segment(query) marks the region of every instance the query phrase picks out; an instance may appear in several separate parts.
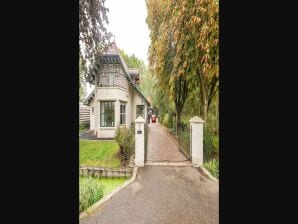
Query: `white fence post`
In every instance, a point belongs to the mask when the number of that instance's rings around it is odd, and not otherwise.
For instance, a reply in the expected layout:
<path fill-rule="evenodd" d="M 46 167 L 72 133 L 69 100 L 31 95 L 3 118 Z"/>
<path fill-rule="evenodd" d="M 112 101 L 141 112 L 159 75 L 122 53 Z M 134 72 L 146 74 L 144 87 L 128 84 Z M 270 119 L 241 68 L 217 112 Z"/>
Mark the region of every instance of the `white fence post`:
<path fill-rule="evenodd" d="M 135 121 L 135 165 L 139 167 L 144 167 L 144 158 L 145 152 L 144 154 L 145 148 L 145 140 L 144 136 L 145 136 L 144 130 L 144 126 L 145 120 L 140 115 Z"/>
<path fill-rule="evenodd" d="M 192 163 L 194 167 L 198 167 L 203 165 L 203 125 L 204 121 L 200 118 L 197 116 L 196 116 L 189 120 L 190 124 L 191 140 L 190 148 L 191 146 L 190 152 L 191 150 Z"/>

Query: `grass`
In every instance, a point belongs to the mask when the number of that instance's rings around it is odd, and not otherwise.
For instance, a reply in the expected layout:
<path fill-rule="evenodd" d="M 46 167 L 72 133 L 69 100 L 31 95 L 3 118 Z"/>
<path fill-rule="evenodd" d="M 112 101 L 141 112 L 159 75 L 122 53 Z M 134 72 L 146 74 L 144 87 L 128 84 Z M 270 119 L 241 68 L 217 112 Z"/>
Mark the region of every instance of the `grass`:
<path fill-rule="evenodd" d="M 108 194 L 114 190 L 116 188 L 124 183 L 127 179 L 123 178 L 112 178 L 114 179 L 108 178 L 110 179 L 106 178 L 100 178 L 102 179 L 98 179 L 98 183 L 102 186 L 103 186 L 103 190 L 104 196 Z"/>
<path fill-rule="evenodd" d="M 80 212 L 83 211 L 90 206 L 103 197 L 103 188 L 102 186 L 98 184 L 97 180 L 93 178 L 80 178 L 79 181 L 79 210 Z"/>
<path fill-rule="evenodd" d="M 79 157 L 80 166 L 106 167 L 111 168 L 119 168 L 121 164 L 121 160 L 118 154 L 119 152 L 119 146 L 117 142 L 115 141 L 110 141 L 90 140 L 80 140 L 79 145 L 80 152 Z"/>
<path fill-rule="evenodd" d="M 123 178 L 116 178 L 112 179 L 102 178 L 80 177 L 79 179 L 80 191 L 80 212 L 83 211 L 102 198 L 124 183 L 127 179 Z"/>
<path fill-rule="evenodd" d="M 217 178 L 219 178 L 219 164 L 218 160 L 214 159 L 213 159 L 208 162 L 203 164 L 204 167 L 209 171 L 211 175 Z"/>

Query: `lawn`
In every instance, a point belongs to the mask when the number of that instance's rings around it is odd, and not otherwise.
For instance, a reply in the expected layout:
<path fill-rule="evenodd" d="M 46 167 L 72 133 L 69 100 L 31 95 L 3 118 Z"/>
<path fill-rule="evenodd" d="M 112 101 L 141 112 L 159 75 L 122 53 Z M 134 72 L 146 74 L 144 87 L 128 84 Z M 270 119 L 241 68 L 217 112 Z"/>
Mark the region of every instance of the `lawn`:
<path fill-rule="evenodd" d="M 127 179 L 123 178 L 113 178 L 115 179 L 107 178 L 100 178 L 102 179 L 98 179 L 98 183 L 103 186 L 103 190 L 104 196 L 108 194 L 114 190 L 116 188 L 124 183 Z"/>
<path fill-rule="evenodd" d="M 80 166 L 106 167 L 113 168 L 119 168 L 121 164 L 121 162 L 120 158 L 118 154 L 119 150 L 119 146 L 117 142 L 115 141 L 110 141 L 90 140 L 80 140 L 79 145 L 79 149 L 80 153 L 79 156 Z"/>
<path fill-rule="evenodd" d="M 81 177 L 79 178 L 80 196 L 80 204 L 79 202 L 80 212 L 81 212 L 92 205 L 111 192 L 119 186 L 123 184 L 127 179 L 123 178 L 117 178 L 111 179 L 101 178 Z"/>

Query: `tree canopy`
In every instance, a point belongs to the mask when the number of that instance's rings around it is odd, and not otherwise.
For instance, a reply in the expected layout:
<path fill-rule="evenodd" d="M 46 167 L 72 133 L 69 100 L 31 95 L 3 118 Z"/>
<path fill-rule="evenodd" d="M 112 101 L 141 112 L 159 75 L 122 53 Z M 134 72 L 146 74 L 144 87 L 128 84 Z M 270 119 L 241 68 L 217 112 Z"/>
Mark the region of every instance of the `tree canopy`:
<path fill-rule="evenodd" d="M 108 15 L 107 17 L 108 10 L 105 6 L 105 0 L 79 0 L 79 26 L 80 34 L 79 32 L 80 48 L 80 52 L 83 56 L 83 60 L 87 59 L 92 61 L 95 55 L 103 50 L 109 42 L 112 34 L 108 32 L 106 26 L 108 23 Z"/>
<path fill-rule="evenodd" d="M 112 35 L 107 29 L 106 26 L 108 23 L 108 15 L 107 17 L 108 10 L 105 6 L 105 0 L 79 0 L 79 37 L 80 45 L 79 58 L 79 85 L 80 101 L 84 98 L 86 94 L 86 75 L 90 69 L 93 64 L 94 59 L 96 55 L 101 53 L 109 43 Z"/>
<path fill-rule="evenodd" d="M 175 105 L 176 121 L 177 131 L 179 131 L 180 116 L 184 109 L 185 103 L 189 102 L 186 111 L 193 111 L 199 109 L 199 113 L 206 122 L 208 118 L 207 114 L 211 104 L 218 91 L 219 70 L 218 21 L 218 0 L 178 0 L 174 1 L 168 0 L 146 0 L 147 8 L 148 12 L 147 21 L 150 31 L 151 43 L 149 49 L 149 64 L 163 91 L 170 96 L 170 98 Z M 196 104 L 193 100 L 197 100 Z M 193 107 L 193 109 L 188 108 Z"/>

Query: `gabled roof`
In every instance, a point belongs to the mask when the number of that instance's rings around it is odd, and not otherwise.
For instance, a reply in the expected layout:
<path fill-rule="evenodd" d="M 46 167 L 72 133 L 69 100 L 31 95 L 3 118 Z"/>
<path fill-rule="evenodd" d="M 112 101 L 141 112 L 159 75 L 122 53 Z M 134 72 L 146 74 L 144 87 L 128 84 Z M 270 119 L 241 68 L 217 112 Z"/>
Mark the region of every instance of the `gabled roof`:
<path fill-rule="evenodd" d="M 133 82 L 132 77 L 139 73 L 138 69 L 136 68 L 128 68 L 117 47 L 114 41 L 103 54 L 97 56 L 93 68 L 89 74 L 87 76 L 87 81 L 93 84 L 94 84 L 95 76 L 101 64 L 106 64 L 110 63 L 119 64 L 121 65 L 126 75 L 127 80 L 130 84 L 144 100 L 147 105 L 150 106 L 150 103 L 142 93 L 136 84 Z M 92 101 L 95 95 L 94 89 L 89 95 L 84 102 L 84 104 L 89 105 Z"/>

